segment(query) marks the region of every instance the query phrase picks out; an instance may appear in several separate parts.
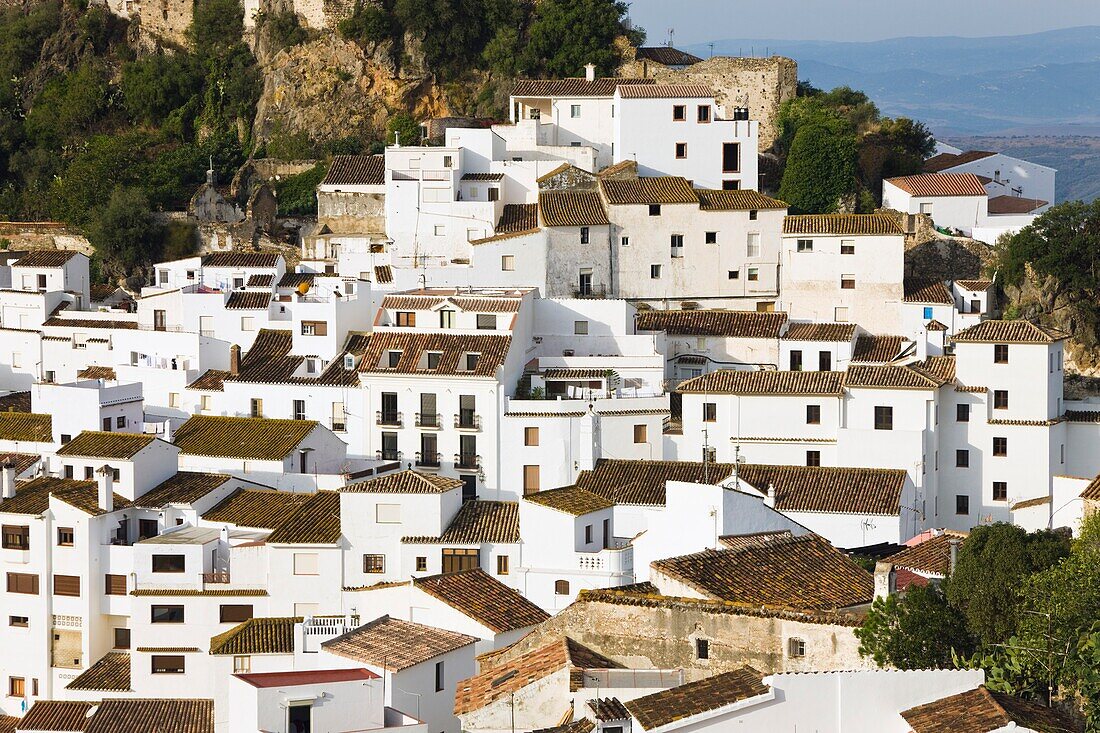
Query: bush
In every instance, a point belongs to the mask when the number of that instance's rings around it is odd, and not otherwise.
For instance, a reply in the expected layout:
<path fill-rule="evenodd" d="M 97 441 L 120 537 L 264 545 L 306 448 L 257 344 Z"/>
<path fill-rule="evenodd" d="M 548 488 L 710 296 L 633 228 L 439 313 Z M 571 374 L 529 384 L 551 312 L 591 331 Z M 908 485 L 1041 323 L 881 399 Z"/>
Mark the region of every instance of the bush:
<path fill-rule="evenodd" d="M 292 12 L 280 12 L 278 13 L 261 13 L 257 15 L 256 22 L 257 27 L 266 37 L 270 43 L 272 52 L 276 52 L 284 48 L 291 47 L 304 42 L 308 37 L 307 31 L 301 26 L 298 16 Z"/>
<path fill-rule="evenodd" d="M 127 276 L 140 266 L 159 259 L 162 239 L 162 234 L 154 220 L 144 193 L 136 189 L 117 186 L 112 191 L 106 204 L 94 211 L 86 228 L 87 237 L 101 259 L 103 274 L 113 279 Z"/>
<path fill-rule="evenodd" d="M 841 200 L 856 191 L 855 162 L 857 147 L 855 137 L 838 125 L 815 122 L 801 126 L 794 139 L 781 182 L 779 197 L 788 203 L 793 213 L 828 213 L 836 211 Z"/>
<path fill-rule="evenodd" d="M 345 39 L 363 44 L 370 43 L 379 43 L 391 39 L 399 33 L 399 27 L 393 13 L 378 5 L 369 2 L 365 4 L 360 0 L 356 4 L 352 15 L 338 23 L 338 31 Z"/>
<path fill-rule="evenodd" d="M 402 146 L 418 145 L 421 141 L 422 131 L 420 124 L 410 115 L 406 113 L 399 113 L 390 118 L 387 125 L 388 134 L 384 144 L 388 146 L 394 144 L 395 136 Z"/>
<path fill-rule="evenodd" d="M 291 216 L 311 216 L 316 214 L 316 188 L 324 177 L 328 167 L 326 163 L 319 163 L 311 169 L 276 182 L 275 187 L 280 215 Z"/>
<path fill-rule="evenodd" d="M 26 118 L 25 127 L 28 138 L 39 147 L 57 149 L 64 143 L 89 132 L 93 124 L 107 112 L 108 90 L 106 71 L 102 62 L 94 59 L 87 59 L 69 73 L 56 77 L 48 82 L 35 100 Z"/>
<path fill-rule="evenodd" d="M 132 121 L 149 124 L 160 124 L 202 91 L 202 73 L 193 57 L 188 54 L 167 55 L 159 53 L 125 64 L 122 70 L 121 87 L 124 108 Z"/>

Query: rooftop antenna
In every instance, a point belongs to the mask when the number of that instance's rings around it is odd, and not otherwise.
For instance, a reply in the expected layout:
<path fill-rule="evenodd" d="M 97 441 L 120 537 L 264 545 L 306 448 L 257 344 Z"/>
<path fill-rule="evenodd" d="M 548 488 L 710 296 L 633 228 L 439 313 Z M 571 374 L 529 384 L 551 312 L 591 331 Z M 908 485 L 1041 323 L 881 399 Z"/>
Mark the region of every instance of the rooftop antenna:
<path fill-rule="evenodd" d="M 669 48 L 673 46 L 674 28 L 670 27 L 668 30 L 668 39 L 666 44 Z"/>
<path fill-rule="evenodd" d="M 708 42 L 709 50 L 709 58 L 713 58 L 714 54 L 714 46 L 715 46 L 714 42 L 710 42 L 709 44 Z"/>

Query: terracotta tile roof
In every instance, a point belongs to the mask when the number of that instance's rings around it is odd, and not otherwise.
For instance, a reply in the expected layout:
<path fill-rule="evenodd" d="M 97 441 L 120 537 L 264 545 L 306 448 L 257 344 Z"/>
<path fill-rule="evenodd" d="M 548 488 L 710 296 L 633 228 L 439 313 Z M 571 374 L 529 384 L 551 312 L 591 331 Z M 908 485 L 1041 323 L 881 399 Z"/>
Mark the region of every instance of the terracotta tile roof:
<path fill-rule="evenodd" d="M 62 267 L 79 253 L 74 251 L 54 250 L 33 250 L 10 265 L 14 267 L 57 268 Z"/>
<path fill-rule="evenodd" d="M 783 233 L 791 235 L 803 234 L 808 235 L 903 235 L 901 227 L 895 218 L 884 214 L 818 214 L 816 215 L 788 215 L 784 220 Z"/>
<path fill-rule="evenodd" d="M 511 335 L 468 335 L 431 332 L 416 333 L 374 332 L 371 336 L 360 367 L 360 372 L 367 373 L 425 374 L 458 376 L 495 377 L 497 368 L 504 363 L 511 345 Z M 426 352 L 438 352 L 442 354 L 437 370 L 427 371 Z M 469 353 L 479 354 L 475 370 L 466 372 L 464 355 Z M 387 354 L 392 351 L 402 352 L 396 368 L 388 368 Z"/>
<path fill-rule="evenodd" d="M 1092 480 L 1081 493 L 1080 498 L 1088 500 L 1100 500 L 1100 476 L 1098 476 Z"/>
<path fill-rule="evenodd" d="M 670 335 L 713 336 L 732 338 L 756 338 L 777 339 L 787 319 L 787 313 L 761 313 L 752 311 L 700 310 L 648 310 L 639 313 L 636 321 L 637 331 L 664 331 Z"/>
<path fill-rule="evenodd" d="M 316 277 L 316 273 L 288 272 L 284 272 L 276 286 L 280 288 L 297 288 L 300 284 L 305 283 L 312 285 Z"/>
<path fill-rule="evenodd" d="M 417 665 L 479 641 L 475 637 L 435 627 L 393 618 L 384 615 L 360 627 L 324 642 L 322 646 L 326 651 L 367 665 L 376 666 L 395 672 Z"/>
<path fill-rule="evenodd" d="M 913 196 L 922 197 L 987 196 L 985 188 L 977 176 L 971 173 L 924 173 L 906 176 L 884 179 L 889 183 Z"/>
<path fill-rule="evenodd" d="M 891 563 L 898 567 L 944 577 L 948 575 L 950 568 L 950 549 L 953 542 L 961 544 L 964 537 L 959 534 L 946 532 L 908 547 L 897 553 L 883 559 L 883 562 Z"/>
<path fill-rule="evenodd" d="M 26 412 L 6 412 L 0 412 L 0 440 L 35 442 L 53 442 L 52 425 L 52 416 L 48 414 L 41 414 Z"/>
<path fill-rule="evenodd" d="M 94 664 L 69 683 L 64 689 L 71 690 L 98 691 L 131 691 L 131 659 L 129 653 L 115 652 L 108 652 Z"/>
<path fill-rule="evenodd" d="M 907 475 L 904 470 L 893 469 L 782 465 L 745 464 L 739 468 L 738 477 L 762 492 L 767 492 L 770 484 L 775 486 L 775 509 L 784 512 L 821 512 L 897 516 L 900 511 L 900 501 Z"/>
<path fill-rule="evenodd" d="M 255 274 L 250 276 L 246 282 L 246 287 L 271 287 L 274 281 L 274 275 L 270 274 Z"/>
<path fill-rule="evenodd" d="M 523 300 L 519 297 L 464 297 L 456 295 L 429 295 L 413 293 L 404 293 L 384 296 L 381 308 L 396 310 L 429 310 L 446 303 L 465 311 L 488 313 L 498 313 L 519 312 Z"/>
<path fill-rule="evenodd" d="M 19 717 L 11 716 L 0 716 L 0 733 L 16 733 L 16 726 L 21 720 Z"/>
<path fill-rule="evenodd" d="M 514 502 L 479 500 L 472 500 L 464 502 L 447 528 L 440 537 L 416 536 L 403 537 L 402 542 L 408 544 L 441 544 L 518 543 L 520 539 L 518 504 Z"/>
<path fill-rule="evenodd" d="M 267 310 L 272 301 L 272 294 L 268 291 L 255 291 L 239 290 L 231 293 L 225 305 L 225 309 L 254 310 Z"/>
<path fill-rule="evenodd" d="M 995 152 L 983 151 L 978 151 L 966 151 L 957 154 L 953 153 L 941 153 L 927 159 L 924 163 L 923 170 L 927 173 L 937 173 L 961 165 L 995 155 Z"/>
<path fill-rule="evenodd" d="M 18 729 L 37 731 L 85 731 L 88 723 L 86 716 L 95 703 L 86 702 L 51 700 L 36 700 L 18 724 Z"/>
<path fill-rule="evenodd" d="M 647 84 L 645 85 L 620 85 L 618 91 L 621 98 L 626 99 L 659 98 L 714 98 L 714 92 L 704 84 Z"/>
<path fill-rule="evenodd" d="M 274 253 L 258 252 L 230 251 L 210 253 L 203 256 L 201 263 L 203 267 L 220 267 L 241 268 L 245 267 L 266 268 L 275 268 L 281 256 Z"/>
<path fill-rule="evenodd" d="M 538 217 L 538 203 L 528 204 L 506 204 L 503 208 L 501 216 L 495 229 L 496 234 L 511 233 L 525 233 L 539 228 Z"/>
<path fill-rule="evenodd" d="M 85 431 L 57 450 L 57 455 L 129 460 L 155 440 L 155 436 L 141 433 L 122 433 L 95 431 Z"/>
<path fill-rule="evenodd" d="M 311 495 L 284 491 L 252 489 L 239 489 L 201 516 L 207 522 L 223 522 L 244 528 L 275 529 L 288 521 L 293 514 L 309 499 Z"/>
<path fill-rule="evenodd" d="M 340 520 L 340 500 L 338 492 L 323 490 L 314 494 L 266 539 L 267 544 L 334 544 L 339 542 L 342 535 Z"/>
<path fill-rule="evenodd" d="M 138 497 L 132 502 L 132 506 L 156 509 L 160 509 L 169 504 L 192 504 L 224 484 L 232 478 L 226 474 L 180 471 L 152 489 Z"/>
<path fill-rule="evenodd" d="M 413 579 L 414 586 L 452 607 L 496 633 L 501 633 L 536 625 L 550 617 L 547 613 L 513 589 L 501 583 L 480 569 L 476 568 L 459 572 Z"/>
<path fill-rule="evenodd" d="M 41 460 L 42 456 L 38 454 L 26 453 L 8 452 L 6 453 L 0 453 L 0 467 L 9 464 L 13 465 L 17 476 L 25 472 Z"/>
<path fill-rule="evenodd" d="M 638 721 L 644 730 L 651 730 L 687 718 L 724 707 L 743 700 L 767 694 L 771 689 L 762 683 L 762 674 L 749 666 L 675 687 L 632 700 L 626 703 L 625 707 Z"/>
<path fill-rule="evenodd" d="M 302 622 L 302 617 L 254 617 L 210 639 L 209 650 L 210 655 L 294 654 L 294 638 L 295 624 Z"/>
<path fill-rule="evenodd" d="M 850 342 L 855 334 L 855 325 L 842 323 L 789 323 L 788 328 L 781 338 L 785 340 L 835 342 Z"/>
<path fill-rule="evenodd" d="M 543 226 L 556 227 L 596 226 L 608 224 L 608 218 L 599 194 L 594 191 L 552 191 L 548 190 L 539 192 L 539 208 Z"/>
<path fill-rule="evenodd" d="M 925 324 L 925 330 L 932 332 L 944 332 L 948 330 L 947 326 L 936 319 L 932 319 Z"/>
<path fill-rule="evenodd" d="M 461 488 L 462 482 L 456 478 L 407 469 L 402 471 L 394 472 L 342 487 L 339 491 L 346 492 L 359 492 L 417 494 L 441 493 Z"/>
<path fill-rule="evenodd" d="M 89 721 L 83 733 L 118 733 L 122 731 L 137 733 L 214 733 L 214 704 L 212 699 L 159 699 L 106 699 L 101 702 L 95 714 Z"/>
<path fill-rule="evenodd" d="M 1068 334 L 1057 329 L 1042 326 L 1023 320 L 987 320 L 955 334 L 952 338 L 953 342 L 974 343 L 1010 343 L 1047 344 L 1068 338 Z"/>
<path fill-rule="evenodd" d="M 130 595 L 139 597 L 265 597 L 269 595 L 268 590 L 261 588 L 211 589 L 151 588 L 141 588 L 131 591 Z M 198 652 L 198 648 L 188 647 L 152 647 L 148 648 L 138 647 L 137 651 L 167 651 L 171 650 L 193 652 Z"/>
<path fill-rule="evenodd" d="M 178 428 L 173 440 L 183 453 L 190 455 L 276 461 L 281 460 L 293 451 L 318 425 L 317 421 L 301 420 L 194 415 Z"/>
<path fill-rule="evenodd" d="M 0 513 L 39 515 L 49 510 L 49 499 L 51 494 L 69 503 L 78 499 L 73 498 L 85 494 L 91 495 L 92 503 L 96 502 L 98 491 L 96 481 L 86 481 L 45 476 L 17 485 L 15 497 L 0 500 Z M 125 504 L 125 500 L 115 496 Z"/>
<path fill-rule="evenodd" d="M 604 497 L 574 485 L 561 488 L 542 491 L 524 496 L 523 500 L 570 514 L 575 516 L 579 516 L 613 507 L 614 503 Z"/>
<path fill-rule="evenodd" d="M 606 77 L 589 81 L 584 78 L 569 78 L 557 80 L 541 79 L 520 79 L 515 82 L 511 94 L 515 97 L 612 97 L 616 87 L 622 84 L 655 84 L 655 79 L 616 77 Z"/>
<path fill-rule="evenodd" d="M 615 374 L 614 370 L 591 368 L 560 368 L 558 369 L 548 369 L 542 373 L 542 377 L 546 380 L 561 380 L 565 381 L 588 380 L 595 380 L 607 378 Z"/>
<path fill-rule="evenodd" d="M 98 379 L 111 380 L 117 380 L 117 373 L 113 367 L 91 365 L 79 371 L 76 376 L 80 379 L 85 379 L 94 380 Z"/>
<path fill-rule="evenodd" d="M 654 47 L 640 47 L 636 49 L 635 59 L 651 61 L 668 66 L 684 66 L 694 64 L 704 60 L 697 56 L 670 46 L 658 46 Z"/>
<path fill-rule="evenodd" d="M 955 377 L 956 362 L 954 355 L 929 356 L 925 361 L 911 365 L 922 373 L 927 375 L 945 384 L 954 381 Z"/>
<path fill-rule="evenodd" d="M 500 182 L 504 177 L 504 173 L 464 173 L 461 178 L 462 181 L 487 182 Z"/>
<path fill-rule="evenodd" d="M 1007 195 L 1001 195 L 989 198 L 987 206 L 988 213 L 992 215 L 1028 214 L 1050 203 L 1043 200 Z"/>
<path fill-rule="evenodd" d="M 355 185 L 365 185 L 380 186 L 385 184 L 385 166 L 384 155 L 336 155 L 320 185 L 326 186 Z"/>
<path fill-rule="evenodd" d="M 379 284 L 387 284 L 393 282 L 392 269 L 390 265 L 377 265 L 374 267 L 375 275 L 375 281 Z"/>
<path fill-rule="evenodd" d="M 679 393 L 692 394 L 717 393 L 743 395 L 789 395 L 840 396 L 843 392 L 844 372 L 827 371 L 721 370 L 696 377 L 681 383 L 677 389 Z"/>
<path fill-rule="evenodd" d="M 210 391 L 224 391 L 224 380 L 230 376 L 230 372 L 221 370 L 209 369 L 187 386 L 187 389 Z"/>
<path fill-rule="evenodd" d="M 744 534 L 719 536 L 719 542 L 724 548 L 736 550 L 761 546 L 777 542 L 784 542 L 794 537 L 790 530 L 778 530 Z"/>
<path fill-rule="evenodd" d="M 97 319 L 87 318 L 69 318 L 51 317 L 44 322 L 44 326 L 63 327 L 78 329 L 112 329 L 137 330 L 139 324 L 134 320 Z"/>
<path fill-rule="evenodd" d="M 733 472 L 733 464 L 678 461 L 656 461 L 603 459 L 592 469 L 580 472 L 575 484 L 618 504 L 652 506 L 663 506 L 665 502 L 665 485 L 667 481 L 678 481 L 713 485 L 728 478 Z"/>
<path fill-rule="evenodd" d="M 600 185 L 607 202 L 612 205 L 681 204 L 699 204 L 699 197 L 685 178 L 676 176 L 665 176 L 663 177 L 643 177 L 625 180 L 611 179 L 600 179 Z"/>
<path fill-rule="evenodd" d="M 981 292 L 986 291 L 993 284 L 993 280 L 987 279 L 971 279 L 967 280 L 956 280 L 955 283 L 962 288 L 970 291 Z"/>
<path fill-rule="evenodd" d="M 568 638 L 563 638 L 521 656 L 508 663 L 493 667 L 461 682 L 457 685 L 454 712 L 458 716 L 480 709 L 562 669 L 568 669 L 570 673 L 570 692 L 575 692 L 583 686 L 582 674 L 584 669 L 603 669 L 622 668 L 619 664 Z"/>
<path fill-rule="evenodd" d="M 849 389 L 856 388 L 920 389 L 924 390 L 935 389 L 941 386 L 947 381 L 915 365 L 850 365 L 844 376 L 844 386 Z"/>
<path fill-rule="evenodd" d="M 850 607 L 870 602 L 874 591 L 873 577 L 821 536 L 805 535 L 791 540 L 737 550 L 706 550 L 699 553 L 654 561 L 650 564 L 654 570 L 674 578 L 710 598 L 770 607 L 815 610 Z"/>
<path fill-rule="evenodd" d="M 565 162 L 546 173 L 536 178 L 536 183 L 541 184 L 546 182 L 563 173 L 569 172 L 573 175 L 583 179 L 586 181 L 591 181 L 595 180 L 595 174 L 573 165 L 567 162 Z"/>
<path fill-rule="evenodd" d="M 861 335 L 857 338 L 851 359 L 852 362 L 885 363 L 895 360 L 901 355 L 903 344 L 906 340 L 904 337 L 896 335 Z"/>
<path fill-rule="evenodd" d="M 1017 727 L 1044 733 L 1078 733 L 1084 729 L 1058 711 L 1033 702 L 1025 701 L 1006 694 L 989 690 L 983 685 L 976 689 L 960 693 L 903 711 L 899 714 L 912 729 L 914 733 L 983 733 Z"/>
<path fill-rule="evenodd" d="M 582 719 L 554 727 L 533 730 L 531 733 L 591 733 L 595 728 L 595 722 L 587 718 Z"/>
<path fill-rule="evenodd" d="M 1065 413 L 1066 420 L 1070 422 L 1081 423 L 1100 423 L 1100 411 L 1078 411 L 1070 410 Z M 984 391 L 985 388 L 980 388 Z"/>
<path fill-rule="evenodd" d="M 954 305 L 955 301 L 949 290 L 942 280 L 918 280 L 906 278 L 904 282 L 904 302 L 931 304 Z"/>
<path fill-rule="evenodd" d="M 198 647 L 174 646 L 138 646 L 134 651 L 145 653 L 197 653 L 201 651 Z"/>
<path fill-rule="evenodd" d="M 765 195 L 753 189 L 723 190 L 712 190 L 696 189 L 696 193 L 700 203 L 700 210 L 707 211 L 752 210 L 787 209 L 788 203 Z"/>
<path fill-rule="evenodd" d="M 18 412 L 31 413 L 31 401 L 30 390 L 27 391 L 11 392 L 0 397 L 0 412 Z"/>
<path fill-rule="evenodd" d="M 303 357 L 290 354 L 293 342 L 293 334 L 286 330 L 260 329 L 251 347 L 242 358 L 237 375 L 228 374 L 222 377 L 223 381 L 278 384 L 295 383 L 302 380 L 294 375 L 304 361 Z"/>
<path fill-rule="evenodd" d="M 622 174 L 627 177 L 637 177 L 637 162 L 632 159 L 627 159 L 617 163 L 607 166 L 597 172 L 595 176 L 597 178 L 615 176 Z"/>
<path fill-rule="evenodd" d="M 1009 507 L 1013 511 L 1041 506 L 1051 503 L 1051 496 L 1042 496 L 1016 502 Z"/>
<path fill-rule="evenodd" d="M 616 697 L 611 697 L 607 698 L 599 698 L 588 700 L 587 704 L 596 719 L 603 722 L 630 719 L 630 713 L 620 700 Z"/>

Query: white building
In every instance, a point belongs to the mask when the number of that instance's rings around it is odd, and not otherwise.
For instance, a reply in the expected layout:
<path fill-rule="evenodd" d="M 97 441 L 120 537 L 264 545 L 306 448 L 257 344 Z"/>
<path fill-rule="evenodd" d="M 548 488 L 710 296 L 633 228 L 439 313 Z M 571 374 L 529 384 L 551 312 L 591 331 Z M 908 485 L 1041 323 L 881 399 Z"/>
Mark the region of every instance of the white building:
<path fill-rule="evenodd" d="M 980 178 L 991 200 L 1001 197 L 1017 198 L 1032 201 L 1033 210 L 1042 214 L 1056 199 L 1056 169 L 997 152 L 972 150 L 968 151 L 956 151 L 949 152 L 945 150 L 925 161 L 924 173 L 972 173 Z"/>

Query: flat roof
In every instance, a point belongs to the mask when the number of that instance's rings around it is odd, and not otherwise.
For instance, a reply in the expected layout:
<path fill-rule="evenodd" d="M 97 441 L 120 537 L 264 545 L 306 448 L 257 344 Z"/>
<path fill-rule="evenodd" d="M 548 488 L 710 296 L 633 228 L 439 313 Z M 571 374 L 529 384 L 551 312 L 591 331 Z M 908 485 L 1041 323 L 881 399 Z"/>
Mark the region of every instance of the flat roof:
<path fill-rule="evenodd" d="M 295 686 L 375 679 L 381 678 L 378 675 L 364 668 L 355 668 L 351 669 L 343 669 L 237 674 L 233 676 L 257 688 L 266 688 L 286 686 Z"/>
<path fill-rule="evenodd" d="M 158 536 L 145 539 L 139 542 L 143 544 L 205 544 L 209 542 L 219 540 L 220 530 L 212 528 L 187 528 L 169 532 Z"/>

